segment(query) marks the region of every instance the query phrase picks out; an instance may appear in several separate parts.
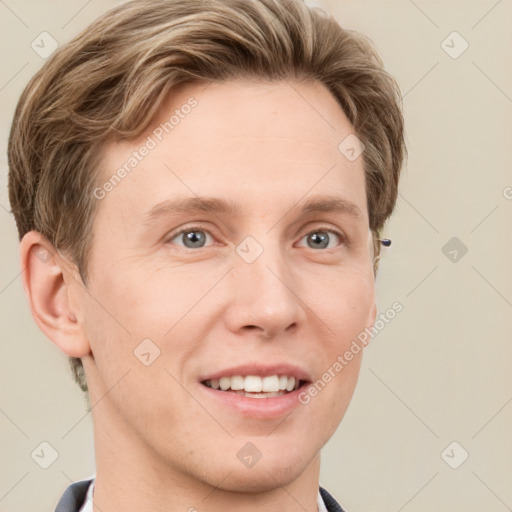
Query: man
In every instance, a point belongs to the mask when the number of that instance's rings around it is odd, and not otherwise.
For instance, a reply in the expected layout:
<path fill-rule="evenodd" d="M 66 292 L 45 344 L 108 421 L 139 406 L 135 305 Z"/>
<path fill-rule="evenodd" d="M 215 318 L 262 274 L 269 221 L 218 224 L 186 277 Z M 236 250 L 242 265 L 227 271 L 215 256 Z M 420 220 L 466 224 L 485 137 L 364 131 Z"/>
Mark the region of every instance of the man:
<path fill-rule="evenodd" d="M 35 320 L 47 337 L 69 356 L 77 382 L 88 395 L 94 422 L 96 478 L 69 487 L 56 511 L 273 510 L 340 511 L 341 507 L 319 484 L 320 451 L 342 420 L 357 382 L 362 349 L 342 365 L 339 358 L 376 319 L 374 280 L 377 268 L 382 227 L 393 210 L 405 150 L 398 88 L 365 38 L 342 29 L 334 19 L 295 0 L 138 0 L 121 5 L 99 19 L 72 41 L 58 50 L 27 86 L 17 107 L 9 144 L 9 192 L 20 235 L 23 282 Z"/>

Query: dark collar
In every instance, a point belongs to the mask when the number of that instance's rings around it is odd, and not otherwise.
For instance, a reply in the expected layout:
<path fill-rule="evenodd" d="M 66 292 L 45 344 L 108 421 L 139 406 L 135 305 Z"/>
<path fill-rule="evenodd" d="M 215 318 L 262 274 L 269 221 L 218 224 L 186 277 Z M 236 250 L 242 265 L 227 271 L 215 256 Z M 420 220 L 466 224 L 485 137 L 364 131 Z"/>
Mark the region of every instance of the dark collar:
<path fill-rule="evenodd" d="M 61 498 L 54 512 L 78 512 L 82 505 L 86 497 L 87 491 L 92 480 L 92 479 L 88 480 L 80 481 L 69 486 Z M 328 511 L 331 512 L 344 512 L 340 505 L 337 502 L 326 490 L 320 487 L 320 493 Z"/>
<path fill-rule="evenodd" d="M 92 480 L 93 479 L 80 481 L 69 486 L 64 493 L 57 505 L 55 512 L 78 512 L 83 504 L 83 503 L 86 498 L 87 491 Z"/>
<path fill-rule="evenodd" d="M 328 511 L 331 512 L 344 512 L 344 511 L 335 499 L 330 495 L 328 491 L 327 491 L 321 487 L 320 488 L 320 493 Z"/>

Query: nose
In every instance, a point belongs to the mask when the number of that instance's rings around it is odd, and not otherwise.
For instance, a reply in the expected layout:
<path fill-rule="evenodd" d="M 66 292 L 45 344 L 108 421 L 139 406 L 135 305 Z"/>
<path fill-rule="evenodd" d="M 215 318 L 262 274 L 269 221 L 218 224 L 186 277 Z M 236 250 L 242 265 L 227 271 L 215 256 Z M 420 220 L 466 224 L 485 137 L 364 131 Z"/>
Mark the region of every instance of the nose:
<path fill-rule="evenodd" d="M 270 250 L 266 250 L 253 262 L 249 263 L 236 256 L 233 270 L 230 274 L 231 298 L 225 315 L 227 326 L 231 331 L 239 335 L 244 334 L 258 335 L 265 338 L 274 338 L 286 332 L 292 332 L 300 326 L 305 318 L 304 305 L 299 296 L 299 283 L 293 272 L 284 260 L 284 256 L 278 249 L 270 255 Z"/>

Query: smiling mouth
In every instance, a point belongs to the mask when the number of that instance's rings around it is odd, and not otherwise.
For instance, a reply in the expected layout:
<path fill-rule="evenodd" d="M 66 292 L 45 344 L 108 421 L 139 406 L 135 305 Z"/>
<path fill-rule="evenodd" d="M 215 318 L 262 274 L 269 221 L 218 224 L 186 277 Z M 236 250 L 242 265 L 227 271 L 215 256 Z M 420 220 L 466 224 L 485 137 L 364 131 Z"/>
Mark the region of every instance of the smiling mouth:
<path fill-rule="evenodd" d="M 205 386 L 215 390 L 233 393 L 243 396 L 254 398 L 269 398 L 283 396 L 288 394 L 298 389 L 307 383 L 306 381 L 298 379 L 292 376 L 280 375 L 274 375 L 262 377 L 253 375 L 242 376 L 241 374 L 229 377 L 222 377 L 219 379 L 208 379 L 201 382 Z"/>

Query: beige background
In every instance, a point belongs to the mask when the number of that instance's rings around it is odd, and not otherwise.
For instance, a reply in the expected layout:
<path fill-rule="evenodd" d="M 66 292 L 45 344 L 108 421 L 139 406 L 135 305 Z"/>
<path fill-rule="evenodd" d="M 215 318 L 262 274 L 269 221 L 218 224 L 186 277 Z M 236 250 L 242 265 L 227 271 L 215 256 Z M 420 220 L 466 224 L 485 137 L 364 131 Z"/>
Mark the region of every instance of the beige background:
<path fill-rule="evenodd" d="M 396 77 L 403 91 L 410 159 L 403 175 L 397 209 L 385 233 L 393 239 L 393 246 L 385 252 L 377 282 L 379 308 L 383 312 L 395 301 L 402 302 L 404 310 L 374 338 L 366 352 L 359 384 L 346 417 L 324 451 L 321 481 L 350 512 L 393 511 L 499 512 L 512 509 L 512 380 L 510 371 L 512 360 L 512 151 L 512 0 L 464 1 L 391 0 L 387 1 L 328 0 L 311 2 L 333 12 L 344 26 L 362 31 L 373 39 L 390 72 Z M 0 475 L 0 511 L 52 511 L 66 486 L 95 472 L 90 414 L 86 415 L 81 393 L 71 380 L 66 358 L 37 330 L 26 305 L 21 284 L 14 222 L 10 214 L 6 190 L 6 140 L 15 104 L 25 84 L 44 61 L 31 49 L 31 42 L 45 30 L 62 44 L 115 2 L 94 0 L 37 1 L 1 0 L 0 5 L 0 150 L 1 165 L 0 218 L 2 257 L 0 268 L 1 348 L 0 442 L 2 447 Z M 42 469 L 30 455 L 45 440 L 58 452 L 58 459 L 47 469 Z M 450 57 L 465 44 L 455 31 L 470 45 L 459 58 Z M 450 468 L 461 460 L 464 449 L 470 456 L 458 469 Z M 455 236 L 460 247 L 442 248 Z M 459 444 L 447 450 L 444 458 L 440 455 L 453 440 Z M 469 250 L 461 258 L 461 243 Z"/>

